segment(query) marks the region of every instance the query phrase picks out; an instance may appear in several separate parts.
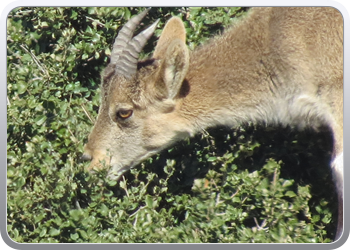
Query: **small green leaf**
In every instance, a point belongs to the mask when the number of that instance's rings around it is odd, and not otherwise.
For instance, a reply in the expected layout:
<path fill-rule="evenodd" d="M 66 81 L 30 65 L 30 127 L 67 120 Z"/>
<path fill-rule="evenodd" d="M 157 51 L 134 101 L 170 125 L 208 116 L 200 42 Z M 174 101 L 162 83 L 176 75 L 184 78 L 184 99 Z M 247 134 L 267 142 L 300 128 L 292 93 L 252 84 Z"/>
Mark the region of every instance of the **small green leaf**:
<path fill-rule="evenodd" d="M 23 177 L 18 177 L 18 179 L 16 181 L 16 186 L 18 187 L 22 187 L 25 183 L 25 178 Z"/>
<path fill-rule="evenodd" d="M 210 157 L 206 160 L 209 162 L 213 162 L 217 160 L 217 157 Z"/>
<path fill-rule="evenodd" d="M 74 210 L 70 210 L 69 213 L 72 219 L 76 221 L 78 221 L 82 219 L 83 218 L 83 214 L 81 210 L 77 209 L 72 209 Z"/>
<path fill-rule="evenodd" d="M 51 228 L 49 231 L 49 235 L 52 236 L 58 236 L 60 234 L 60 230 L 59 229 Z"/>
<path fill-rule="evenodd" d="M 108 207 L 104 204 L 101 204 L 100 211 L 101 215 L 106 216 L 107 216 L 109 211 Z"/>
<path fill-rule="evenodd" d="M 282 185 L 283 187 L 287 187 L 293 185 L 294 181 L 290 180 L 285 180 Z"/>
<path fill-rule="evenodd" d="M 44 115 L 42 115 L 38 117 L 34 120 L 37 125 L 40 126 L 46 121 L 47 117 Z"/>
<path fill-rule="evenodd" d="M 295 192 L 291 191 L 287 191 L 285 194 L 285 196 L 292 198 L 292 197 L 296 197 L 297 195 L 296 196 Z"/>
<path fill-rule="evenodd" d="M 47 228 L 45 227 L 43 227 L 39 234 L 40 237 L 44 237 L 45 236 L 47 232 Z"/>
<path fill-rule="evenodd" d="M 41 27 L 44 28 L 48 28 L 49 26 L 49 24 L 45 21 L 41 23 Z"/>
<path fill-rule="evenodd" d="M 87 239 L 88 239 L 88 235 L 85 231 L 81 230 L 78 231 L 82 238 Z"/>
<path fill-rule="evenodd" d="M 79 239 L 79 234 L 77 233 L 71 233 L 70 236 L 71 239 L 75 241 L 78 239 Z"/>
<path fill-rule="evenodd" d="M 152 208 L 153 208 L 153 204 L 154 202 L 152 196 L 148 195 L 147 195 L 145 199 L 145 200 L 147 207 Z"/>
<path fill-rule="evenodd" d="M 20 82 L 17 82 L 17 89 L 19 94 L 22 94 L 26 92 L 27 88 L 27 83 L 26 83 L 22 81 L 18 81 Z"/>

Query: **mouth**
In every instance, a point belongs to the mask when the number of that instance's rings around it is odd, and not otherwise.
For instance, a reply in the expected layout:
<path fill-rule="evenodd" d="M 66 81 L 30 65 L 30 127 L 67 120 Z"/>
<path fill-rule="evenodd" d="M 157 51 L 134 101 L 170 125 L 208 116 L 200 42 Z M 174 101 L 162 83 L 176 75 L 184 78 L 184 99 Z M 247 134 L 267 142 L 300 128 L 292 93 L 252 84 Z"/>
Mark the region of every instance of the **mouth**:
<path fill-rule="evenodd" d="M 131 169 L 131 167 L 129 166 L 122 166 L 116 167 L 118 166 L 112 166 L 108 172 L 107 177 L 109 180 L 118 181 L 122 177 L 124 173 Z"/>
<path fill-rule="evenodd" d="M 110 180 L 114 181 L 118 181 L 123 175 L 123 174 L 139 164 L 144 160 L 150 157 L 158 152 L 159 151 L 154 151 L 156 152 L 149 152 L 139 157 L 136 157 L 137 160 L 120 162 L 115 158 L 111 157 L 109 160 L 110 166 L 109 164 L 107 175 L 106 177 Z"/>
<path fill-rule="evenodd" d="M 131 161 L 133 162 L 128 162 L 127 164 L 119 163 L 121 162 L 111 164 L 107 174 L 107 178 L 110 180 L 117 181 L 122 177 L 124 173 L 128 171 L 132 168 L 136 166 L 140 161 L 134 162 L 136 161 Z"/>

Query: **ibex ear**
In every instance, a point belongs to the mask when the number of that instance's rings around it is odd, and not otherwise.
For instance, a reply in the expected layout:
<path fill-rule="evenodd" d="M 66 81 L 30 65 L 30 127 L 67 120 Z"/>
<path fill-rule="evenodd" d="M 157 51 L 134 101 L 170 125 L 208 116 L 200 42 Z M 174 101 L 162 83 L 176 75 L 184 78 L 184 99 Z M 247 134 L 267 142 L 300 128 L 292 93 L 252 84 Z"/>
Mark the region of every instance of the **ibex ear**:
<path fill-rule="evenodd" d="M 187 73 L 189 62 L 189 53 L 185 43 L 186 41 L 186 33 L 184 25 L 181 19 L 177 17 L 173 17 L 166 24 L 158 41 L 153 57 L 160 60 L 161 64 L 161 72 L 164 83 L 167 90 L 168 98 L 173 99 L 178 93 L 181 87 L 183 81 Z"/>
<path fill-rule="evenodd" d="M 167 49 L 164 56 L 161 60 L 161 74 L 167 90 L 168 99 L 174 99 L 179 92 L 188 70 L 189 64 L 189 53 L 187 48 L 183 41 L 179 39 L 174 39 L 171 43 Z"/>
<path fill-rule="evenodd" d="M 180 39 L 185 45 L 186 41 L 186 33 L 184 25 L 181 19 L 177 17 L 174 17 L 169 20 L 165 26 L 159 39 L 153 55 L 154 58 L 162 58 L 167 49 L 172 41 L 175 39 Z"/>

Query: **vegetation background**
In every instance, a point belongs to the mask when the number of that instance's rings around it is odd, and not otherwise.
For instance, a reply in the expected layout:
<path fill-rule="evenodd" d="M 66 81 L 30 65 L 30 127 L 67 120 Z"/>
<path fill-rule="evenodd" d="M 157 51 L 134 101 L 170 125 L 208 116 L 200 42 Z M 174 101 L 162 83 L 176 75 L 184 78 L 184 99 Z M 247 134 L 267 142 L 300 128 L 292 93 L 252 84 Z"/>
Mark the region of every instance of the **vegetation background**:
<path fill-rule="evenodd" d="M 53 8 L 45 7 L 31 8 L 21 7 L 10 12 L 7 25 L 7 92 L 8 96 L 7 117 L 7 229 L 9 235 L 14 241 L 24 243 L 47 242 L 133 242 L 141 243 L 170 242 L 330 242 L 334 236 L 336 217 L 336 200 L 328 166 L 331 146 L 329 132 L 297 132 L 289 128 L 270 128 L 247 125 L 237 129 L 215 128 L 180 143 L 134 168 L 119 183 L 107 180 L 103 171 L 93 176 L 85 171 L 87 164 L 79 161 L 85 143 L 98 112 L 100 71 L 108 64 L 111 45 L 120 27 L 132 16 L 140 12 L 144 8 Z M 148 56 L 152 51 L 166 21 L 172 16 L 179 16 L 184 21 L 188 36 L 188 46 L 192 50 L 214 35 L 218 35 L 229 25 L 246 12 L 247 8 L 225 8 L 180 7 L 176 8 L 152 8 L 143 22 L 142 29 L 160 17 L 160 22 L 155 34 L 146 47 L 143 56 Z"/>

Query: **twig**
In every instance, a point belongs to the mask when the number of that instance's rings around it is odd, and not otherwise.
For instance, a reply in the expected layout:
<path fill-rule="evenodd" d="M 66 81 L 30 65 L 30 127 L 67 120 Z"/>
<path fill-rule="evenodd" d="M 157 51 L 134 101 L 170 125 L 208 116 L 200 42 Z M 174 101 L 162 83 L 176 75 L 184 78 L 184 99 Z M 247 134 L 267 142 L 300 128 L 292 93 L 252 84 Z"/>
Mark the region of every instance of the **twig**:
<path fill-rule="evenodd" d="M 132 217 L 138 214 L 138 212 L 142 210 L 148 206 L 141 206 L 141 207 L 134 212 L 134 213 L 129 216 L 130 217 Z"/>
<path fill-rule="evenodd" d="M 257 220 L 254 216 L 254 221 L 258 230 L 259 231 L 264 230 L 262 231 L 266 231 L 270 228 L 268 227 L 264 227 L 267 225 L 267 221 L 268 220 L 264 219 L 261 225 L 259 225 Z"/>
<path fill-rule="evenodd" d="M 70 133 L 72 137 L 72 139 L 74 143 L 78 143 L 78 140 L 74 135 L 73 133 L 70 129 L 68 125 L 67 128 Z"/>
<path fill-rule="evenodd" d="M 8 18 L 18 17 L 22 17 L 31 13 L 32 12 L 34 11 L 32 10 L 22 10 L 24 11 L 19 11 L 15 14 L 17 15 L 8 15 Z"/>
<path fill-rule="evenodd" d="M 81 106 L 84 112 L 92 123 L 93 125 L 95 122 L 95 120 L 90 116 L 88 111 L 86 109 L 84 105 L 85 104 L 81 104 Z"/>
<path fill-rule="evenodd" d="M 100 26 L 105 27 L 105 24 L 101 23 L 101 22 L 90 17 L 86 16 L 86 20 L 87 19 L 93 22 L 94 22 Z"/>
<path fill-rule="evenodd" d="M 232 199 L 238 194 L 239 190 L 238 188 L 235 193 L 230 196 L 230 199 Z"/>
<path fill-rule="evenodd" d="M 216 207 L 220 204 L 224 202 L 225 201 L 220 201 L 220 194 L 219 192 L 216 198 L 215 207 Z"/>
<path fill-rule="evenodd" d="M 20 47 L 27 53 L 31 56 L 34 61 L 44 74 L 48 77 L 50 77 L 48 72 L 46 68 L 43 67 L 46 67 L 42 65 L 37 57 L 30 51 L 24 46 L 26 45 L 21 44 Z"/>

